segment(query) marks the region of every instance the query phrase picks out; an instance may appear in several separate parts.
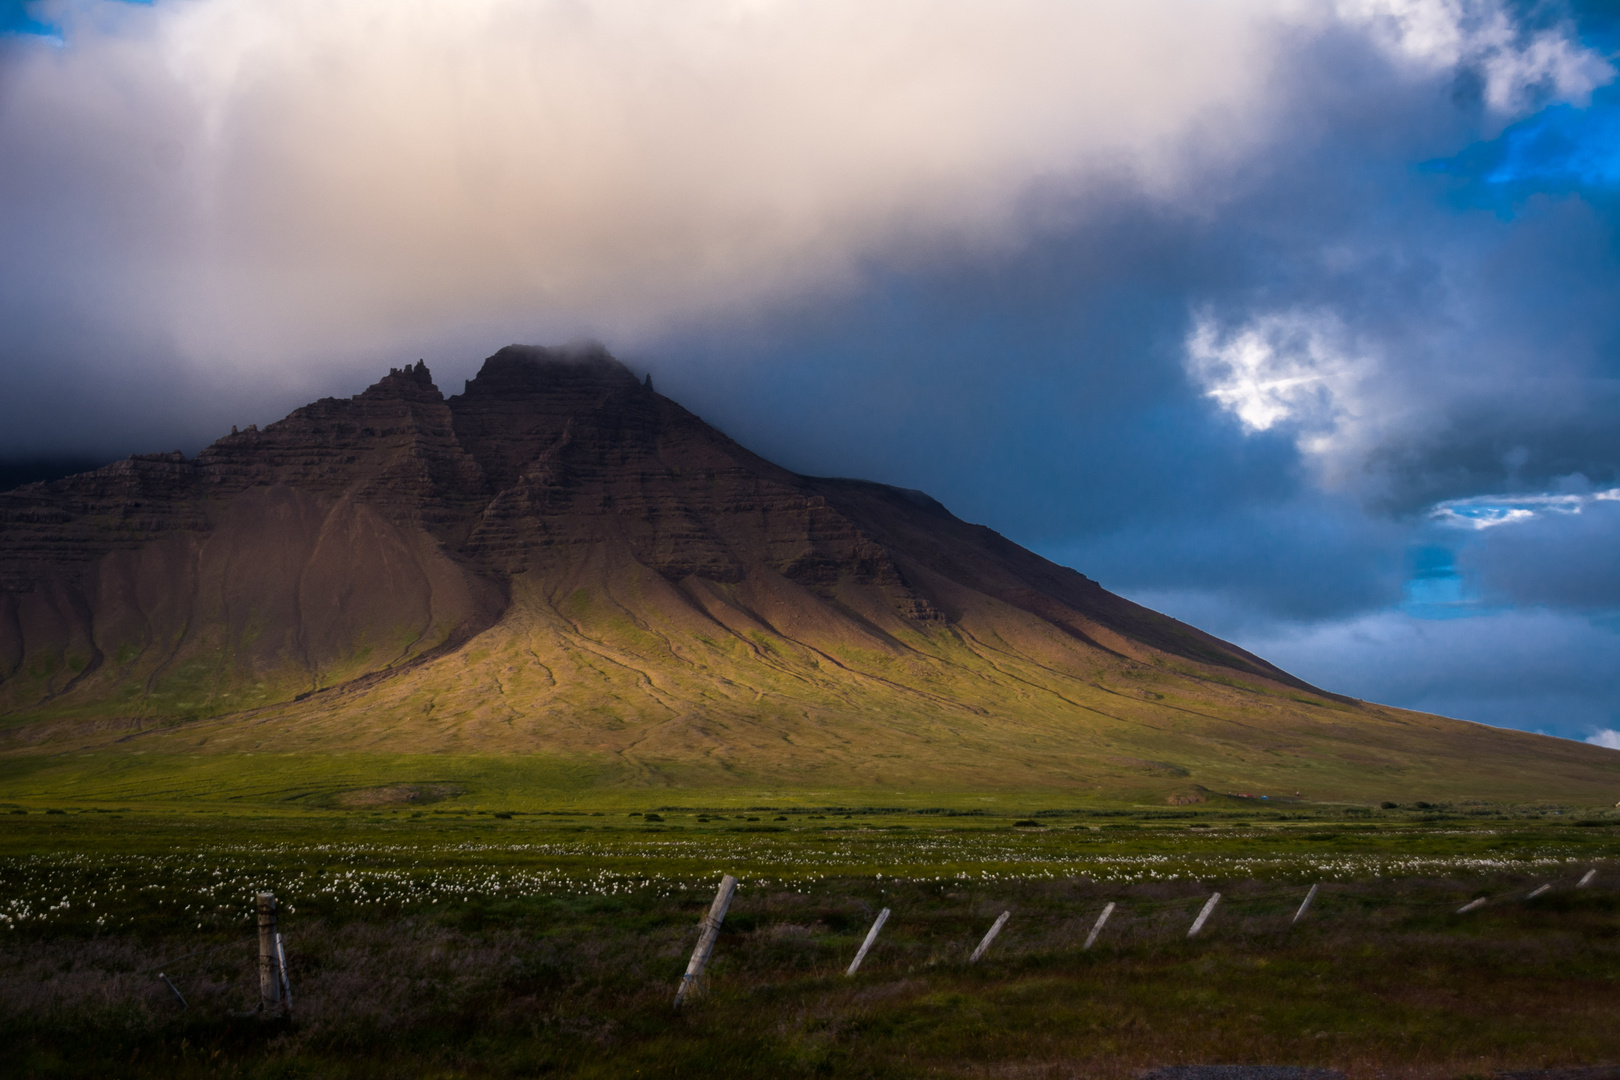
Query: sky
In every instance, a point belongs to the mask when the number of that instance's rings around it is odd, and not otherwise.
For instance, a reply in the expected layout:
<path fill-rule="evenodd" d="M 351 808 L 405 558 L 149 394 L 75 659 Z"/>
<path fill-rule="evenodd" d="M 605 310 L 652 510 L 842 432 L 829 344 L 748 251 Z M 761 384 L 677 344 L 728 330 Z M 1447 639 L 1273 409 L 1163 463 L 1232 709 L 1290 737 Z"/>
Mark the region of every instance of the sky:
<path fill-rule="evenodd" d="M 712 424 L 792 469 L 910 486 L 1125 595 L 1229 638 L 1324 688 L 1392 704 L 1620 747 L 1620 5 L 1574 0 L 566 0 L 48 0 L 0 0 L 0 459 L 86 458 L 202 446 L 237 424 L 267 423 L 316 396 L 353 394 L 400 361 L 424 358 L 449 393 L 500 345 L 598 340 Z"/>

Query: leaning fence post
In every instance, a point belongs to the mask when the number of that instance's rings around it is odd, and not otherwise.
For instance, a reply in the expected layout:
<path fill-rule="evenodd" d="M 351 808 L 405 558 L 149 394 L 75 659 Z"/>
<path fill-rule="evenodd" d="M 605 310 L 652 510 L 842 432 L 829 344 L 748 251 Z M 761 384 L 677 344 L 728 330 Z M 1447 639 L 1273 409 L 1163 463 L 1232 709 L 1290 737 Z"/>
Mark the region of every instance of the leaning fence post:
<path fill-rule="evenodd" d="M 1010 917 L 1010 910 L 1002 913 L 996 920 L 969 958 L 970 963 L 976 962 L 985 952 L 1004 926 Z"/>
<path fill-rule="evenodd" d="M 1221 899 L 1221 895 L 1218 891 L 1211 895 L 1189 930 L 1187 937 L 1191 939 L 1199 933 Z"/>
<path fill-rule="evenodd" d="M 1307 912 L 1311 906 L 1319 888 L 1319 883 L 1312 885 L 1302 903 L 1291 921 L 1291 926 L 1297 923 Z"/>
<path fill-rule="evenodd" d="M 885 907 L 880 912 L 857 953 L 846 972 L 846 976 L 854 975 L 877 938 L 880 931 L 890 915 L 890 909 Z"/>
<path fill-rule="evenodd" d="M 276 913 L 275 896 L 269 892 L 260 892 L 257 897 L 257 914 L 259 957 L 259 982 L 262 1010 L 274 1009 L 278 1004 L 280 990 L 275 963 Z"/>
<path fill-rule="evenodd" d="M 1581 888 L 1589 886 L 1595 877 L 1596 873 L 1596 868 L 1588 870 L 1578 883 L 1576 887 Z"/>
<path fill-rule="evenodd" d="M 1550 883 L 1544 883 L 1527 895 L 1526 900 L 1534 899 L 1549 891 L 1552 887 Z"/>
<path fill-rule="evenodd" d="M 701 992 L 694 988 L 700 979 L 737 886 L 737 878 L 726 873 L 722 878 L 717 894 L 702 922 L 700 936 L 678 989 L 674 1004 L 678 1009 L 689 994 Z"/>
<path fill-rule="evenodd" d="M 1089 950 L 1093 945 L 1107 921 L 1115 909 L 1115 902 L 1109 902 L 1099 916 L 1086 939 L 1083 950 Z"/>
<path fill-rule="evenodd" d="M 1487 897 L 1479 897 L 1467 903 L 1458 909 L 1456 914 L 1462 914 L 1470 912 L 1483 906 L 1487 901 Z"/>
<path fill-rule="evenodd" d="M 174 996 L 181 1004 L 183 1011 L 188 1011 L 189 1007 L 185 999 L 179 990 L 164 972 L 159 972 L 157 978 L 165 984 L 170 989 Z"/>
<path fill-rule="evenodd" d="M 287 963 L 282 936 L 278 930 L 275 934 L 275 942 L 277 965 L 280 977 L 280 984 L 284 1008 L 291 1011 L 291 999 L 290 984 L 287 969 Z"/>

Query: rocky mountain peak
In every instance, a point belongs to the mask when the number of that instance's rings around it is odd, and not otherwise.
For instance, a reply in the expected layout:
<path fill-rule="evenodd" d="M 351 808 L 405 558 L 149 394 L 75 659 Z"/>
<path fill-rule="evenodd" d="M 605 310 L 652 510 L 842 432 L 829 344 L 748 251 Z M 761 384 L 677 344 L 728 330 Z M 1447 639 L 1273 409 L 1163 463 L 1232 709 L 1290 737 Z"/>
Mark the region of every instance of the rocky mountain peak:
<path fill-rule="evenodd" d="M 559 395 L 597 394 L 638 388 L 640 384 L 633 373 L 598 343 L 584 343 L 575 345 L 556 347 L 508 345 L 487 358 L 476 376 L 467 382 L 462 397 L 470 399 Z"/>
<path fill-rule="evenodd" d="M 357 399 L 400 398 L 410 401 L 434 402 L 443 401 L 443 395 L 434 383 L 430 372 L 422 359 L 414 365 L 401 368 L 390 368 L 389 373 L 362 393 Z"/>

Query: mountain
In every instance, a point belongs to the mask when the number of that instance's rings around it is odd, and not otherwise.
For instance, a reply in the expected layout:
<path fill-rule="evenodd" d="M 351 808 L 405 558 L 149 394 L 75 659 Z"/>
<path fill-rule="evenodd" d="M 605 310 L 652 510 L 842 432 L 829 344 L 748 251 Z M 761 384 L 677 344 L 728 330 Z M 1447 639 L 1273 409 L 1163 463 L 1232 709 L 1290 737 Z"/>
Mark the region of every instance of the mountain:
<path fill-rule="evenodd" d="M 726 785 L 1043 790 L 1188 802 L 1236 792 L 1356 800 L 1432 795 L 1614 801 L 1620 756 L 1604 749 L 1376 706 L 1325 693 L 1231 644 L 1140 606 L 953 514 L 926 494 L 863 481 L 799 476 L 758 457 L 642 381 L 602 350 L 510 346 L 492 355 L 460 394 L 445 399 L 423 364 L 394 371 L 353 399 L 322 399 L 261 430 L 234 431 L 196 455 L 139 455 L 92 472 L 0 493 L 0 753 L 15 758 L 71 753 L 488 755 L 581 764 L 607 785 Z"/>

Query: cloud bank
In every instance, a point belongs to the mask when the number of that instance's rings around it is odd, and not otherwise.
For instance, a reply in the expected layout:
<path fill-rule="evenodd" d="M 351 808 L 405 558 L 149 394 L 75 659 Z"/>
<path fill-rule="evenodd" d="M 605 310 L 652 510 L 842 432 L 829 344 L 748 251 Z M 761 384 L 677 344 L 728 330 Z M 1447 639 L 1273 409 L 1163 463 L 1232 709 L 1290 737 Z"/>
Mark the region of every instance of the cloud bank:
<path fill-rule="evenodd" d="M 1407 707 L 1482 722 L 1578 738 L 1615 728 L 1620 718 L 1620 673 L 1611 663 L 1620 642 L 1620 630 L 1579 616 L 1545 610 L 1505 611 L 1469 618 L 1433 620 L 1386 612 L 1319 626 L 1290 628 L 1255 637 L 1269 658 L 1310 680 L 1368 700 L 1397 701 Z"/>
<path fill-rule="evenodd" d="M 1169 194 L 1186 182 L 1186 161 L 1238 154 L 1256 137 L 1261 101 L 1289 6 L 1266 0 L 1219 4 L 923 3 L 794 2 L 478 0 L 450 5 L 392 0 L 163 0 L 150 6 L 81 2 L 46 9 L 64 43 L 15 38 L 7 51 L 0 125 L 8 296 L 76 293 L 98 311 L 142 312 L 186 354 L 252 358 L 358 348 L 493 321 L 637 336 L 679 318 L 843 280 L 864 260 L 917 245 L 998 243 L 1013 230 L 1020 200 L 1039 181 L 1105 174 Z"/>
<path fill-rule="evenodd" d="M 1335 33 L 1364 37 L 1407 79 L 1428 80 L 1476 70 L 1491 109 L 1510 112 L 1536 92 L 1580 99 L 1611 72 L 1557 26 L 1527 34 L 1497 4 L 1409 0 L 1078 3 L 1067 0 L 903 0 L 877 5 L 849 0 L 476 0 L 448 5 L 409 0 L 161 0 L 151 5 L 65 0 L 36 9 L 61 37 L 12 37 L 0 71 L 0 242 L 6 318 L 94 321 L 214 365 L 388 348 L 472 326 L 641 340 L 682 319 L 848 282 L 870 262 L 926 258 L 931 250 L 1015 244 L 1033 226 L 1023 211 L 1034 191 L 1119 185 L 1204 208 L 1222 171 L 1269 137 L 1281 57 Z"/>

